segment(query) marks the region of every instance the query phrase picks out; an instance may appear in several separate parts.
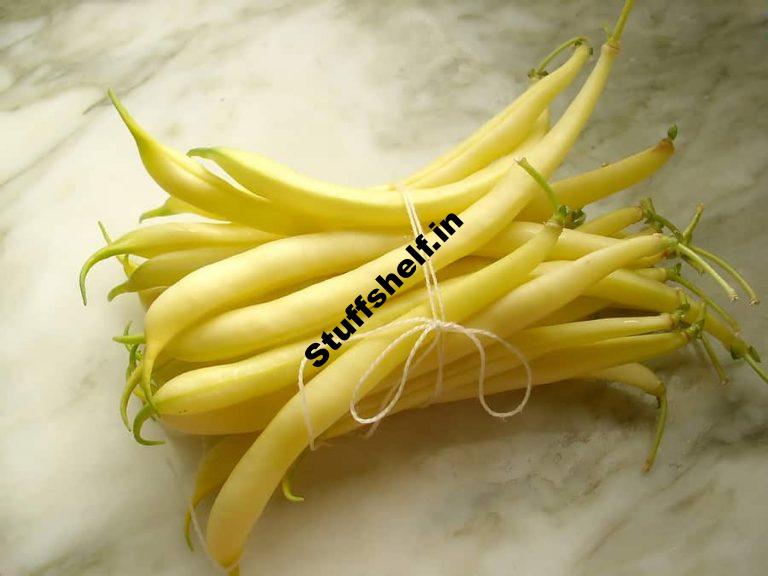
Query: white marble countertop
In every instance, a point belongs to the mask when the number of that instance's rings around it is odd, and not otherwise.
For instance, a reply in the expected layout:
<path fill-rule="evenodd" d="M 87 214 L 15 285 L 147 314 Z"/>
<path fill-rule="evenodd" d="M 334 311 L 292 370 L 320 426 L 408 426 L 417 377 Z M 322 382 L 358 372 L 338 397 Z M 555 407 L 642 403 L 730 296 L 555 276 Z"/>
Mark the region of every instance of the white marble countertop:
<path fill-rule="evenodd" d="M 257 150 L 321 178 L 360 184 L 385 181 L 415 168 L 462 137 L 521 90 L 529 67 L 559 41 L 580 33 L 600 41 L 600 27 L 612 21 L 621 3 L 599 1 L 369 2 L 345 1 L 279 2 L 175 0 L 87 1 L 0 2 L 0 399 L 0 575 L 198 575 L 214 573 L 202 553 L 187 551 L 181 533 L 184 498 L 199 445 L 194 442 L 152 449 L 136 445 L 122 427 L 116 412 L 125 352 L 108 339 L 141 313 L 136 299 L 125 297 L 108 306 L 101 296 L 121 278 L 117 265 L 104 264 L 91 276 L 92 305 L 81 307 L 75 279 L 83 258 L 101 242 L 95 221 L 101 218 L 115 235 L 133 227 L 138 213 L 161 202 L 163 195 L 143 172 L 132 141 L 105 99 L 105 88 L 113 87 L 141 122 L 176 148 L 224 144 Z M 370 440 L 346 439 L 314 454 L 302 465 L 295 487 L 308 498 L 301 506 L 275 499 L 252 536 L 243 563 L 243 574 L 334 575 L 758 575 L 768 566 L 768 389 L 744 366 L 729 362 L 733 383 L 724 389 L 691 349 L 659 362 L 670 393 L 671 416 L 656 468 L 643 476 L 641 466 L 656 414 L 647 399 L 613 385 L 569 384 L 538 388 L 523 416 L 505 424 L 492 420 L 472 401 L 393 418 Z M 611 85 L 566 171 L 590 168 L 652 144 L 673 121 L 680 126 L 677 156 L 654 180 L 611 201 L 614 206 L 652 193 L 662 211 L 682 223 L 699 200 L 708 207 L 698 237 L 745 271 L 766 296 L 768 80 L 766 17 L 764 2 L 638 1 Z M 733 307 L 754 345 L 768 357 L 767 308 Z"/>

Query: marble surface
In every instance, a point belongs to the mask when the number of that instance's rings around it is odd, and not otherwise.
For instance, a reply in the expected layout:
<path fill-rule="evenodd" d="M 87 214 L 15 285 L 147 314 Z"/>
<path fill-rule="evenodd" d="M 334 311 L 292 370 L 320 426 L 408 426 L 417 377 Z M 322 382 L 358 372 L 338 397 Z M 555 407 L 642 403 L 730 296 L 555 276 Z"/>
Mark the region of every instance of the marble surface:
<path fill-rule="evenodd" d="M 319 177 L 359 184 L 386 181 L 424 163 L 504 105 L 524 85 L 526 70 L 556 43 L 578 33 L 600 40 L 600 27 L 612 21 L 620 3 L 591 1 L 373 2 L 345 1 L 277 2 L 2 0 L 0 4 L 0 279 L 0 575 L 198 575 L 215 573 L 202 554 L 185 549 L 180 521 L 199 444 L 187 441 L 156 449 L 137 446 L 121 426 L 116 409 L 125 353 L 108 339 L 141 312 L 131 297 L 107 305 L 100 296 L 121 279 L 116 264 L 103 264 L 91 277 L 92 304 L 82 309 L 75 278 L 83 258 L 101 242 L 95 222 L 101 218 L 115 234 L 131 228 L 138 213 L 163 201 L 159 191 L 142 171 L 133 143 L 103 95 L 111 85 L 141 122 L 174 147 L 225 144 L 258 150 Z M 295 487 L 308 498 L 302 506 L 275 499 L 251 537 L 242 574 L 337 575 L 764 575 L 768 560 L 768 390 L 745 366 L 729 363 L 733 384 L 723 389 L 691 348 L 656 363 L 670 390 L 671 416 L 656 468 L 646 476 L 640 470 L 655 415 L 649 400 L 615 386 L 568 383 L 537 390 L 523 416 L 505 424 L 492 420 L 472 401 L 393 418 L 370 440 L 346 439 L 312 455 L 300 469 Z M 680 125 L 679 152 L 662 174 L 606 204 L 619 205 L 652 193 L 663 213 L 683 222 L 699 200 L 708 206 L 698 237 L 746 271 L 762 295 L 768 294 L 766 168 L 768 85 L 766 5 L 758 1 L 638 1 L 610 88 L 564 173 L 594 166 L 649 145 L 674 121 Z M 767 309 L 733 308 L 756 347 L 768 356 Z"/>

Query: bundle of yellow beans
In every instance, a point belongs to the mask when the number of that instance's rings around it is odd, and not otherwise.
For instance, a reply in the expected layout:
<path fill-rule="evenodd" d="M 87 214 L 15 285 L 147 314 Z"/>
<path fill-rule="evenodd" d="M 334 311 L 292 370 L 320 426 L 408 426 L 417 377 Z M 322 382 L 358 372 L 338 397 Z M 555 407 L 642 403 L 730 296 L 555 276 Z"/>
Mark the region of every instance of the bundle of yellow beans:
<path fill-rule="evenodd" d="M 721 378 L 726 378 L 713 345 L 715 339 L 734 357 L 748 362 L 765 381 L 757 353 L 740 337 L 733 317 L 681 274 L 680 261 L 712 276 L 733 300 L 737 295 L 731 280 L 756 304 L 757 298 L 745 280 L 723 260 L 693 243 L 692 235 L 702 213 L 698 206 L 688 227 L 680 229 L 657 213 L 650 200 L 587 220 L 581 208 L 650 177 L 673 156 L 674 126 L 660 142 L 629 157 L 564 180 L 551 179 L 586 124 L 608 80 L 630 8 L 628 1 L 583 85 L 561 117 L 551 124 L 548 110 L 553 100 L 574 81 L 593 53 L 584 37 L 565 42 L 532 71 L 529 89 L 467 139 L 419 171 L 394 184 L 359 189 L 321 182 L 254 153 L 225 148 L 198 148 L 185 155 L 161 145 L 134 121 L 112 93 L 111 99 L 134 138 L 146 170 L 169 196 L 163 205 L 142 215 L 142 219 L 189 213 L 191 221 L 144 225 L 106 244 L 84 265 L 80 280 L 85 301 L 84 277 L 96 262 L 117 255 L 128 277 L 108 297 L 135 291 L 145 306 L 144 332 L 115 338 L 129 349 L 129 365 L 121 406 L 122 419 L 140 443 L 155 444 L 140 435 L 147 418 L 182 433 L 221 437 L 202 462 L 192 505 L 216 493 L 205 533 L 207 552 L 222 566 L 235 572 L 248 534 L 277 487 L 294 500 L 286 479 L 300 455 L 320 440 L 378 424 L 384 416 L 430 404 L 475 398 L 494 417 L 518 414 L 534 386 L 571 379 L 602 379 L 634 386 L 657 398 L 660 409 L 656 435 L 645 464 L 651 466 L 662 434 L 667 407 L 664 384 L 642 362 L 697 341 L 703 347 Z M 525 392 L 516 408 L 503 413 L 489 396 L 517 389 Z M 235 183 L 219 178 L 193 157 L 214 161 Z M 548 74 L 544 69 L 565 52 L 568 60 Z M 132 420 L 127 416 L 134 401 L 140 407 Z"/>

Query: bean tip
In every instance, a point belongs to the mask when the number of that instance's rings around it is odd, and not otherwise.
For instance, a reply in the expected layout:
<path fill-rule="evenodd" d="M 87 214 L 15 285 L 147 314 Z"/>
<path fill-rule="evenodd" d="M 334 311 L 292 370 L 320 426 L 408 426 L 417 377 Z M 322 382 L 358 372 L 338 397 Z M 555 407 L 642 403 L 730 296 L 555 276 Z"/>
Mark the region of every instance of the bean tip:
<path fill-rule="evenodd" d="M 108 95 L 113 105 L 134 139 L 139 148 L 140 154 L 143 154 L 144 147 L 153 145 L 157 145 L 150 136 L 137 122 L 128 111 L 113 91 L 109 90 Z"/>
<path fill-rule="evenodd" d="M 667 137 L 666 137 L 661 140 L 658 143 L 654 148 L 654 152 L 666 155 L 670 155 L 674 154 L 675 150 L 675 145 L 673 141 Z"/>
<path fill-rule="evenodd" d="M 147 397 L 147 402 L 139 411 L 135 417 L 132 428 L 133 436 L 136 442 L 141 445 L 148 446 L 153 446 L 165 444 L 165 442 L 161 440 L 151 440 L 144 438 L 141 434 L 141 432 L 143 425 L 156 411 L 150 401 L 149 397 Z"/>
<path fill-rule="evenodd" d="M 78 283 L 82 301 L 84 306 L 87 305 L 87 298 L 86 279 L 89 272 L 92 267 L 95 263 L 94 256 L 91 256 L 84 264 L 80 271 L 79 276 Z"/>
<path fill-rule="evenodd" d="M 108 245 L 112 244 L 112 240 L 103 222 L 99 220 L 97 224 L 104 239 L 107 245 Z"/>
<path fill-rule="evenodd" d="M 107 92 L 107 95 L 111 102 L 114 107 L 123 120 L 124 120 L 127 125 L 132 119 L 114 91 L 110 88 Z"/>
<path fill-rule="evenodd" d="M 198 148 L 193 148 L 187 151 L 187 155 L 193 157 L 200 157 L 207 158 L 211 156 L 214 150 L 213 148 L 205 147 L 196 147 Z"/>
<path fill-rule="evenodd" d="M 120 295 L 130 291 L 130 282 L 126 281 L 114 287 L 108 292 L 107 296 L 107 300 L 110 302 L 115 298 Z"/>
<path fill-rule="evenodd" d="M 191 551 L 194 551 L 194 547 L 191 535 L 191 528 L 192 514 L 190 510 L 187 510 L 185 514 L 184 525 L 184 535 L 186 543 L 188 547 Z"/>
<path fill-rule="evenodd" d="M 148 210 L 140 214 L 138 221 L 140 223 L 153 218 L 172 215 L 173 213 L 166 208 L 164 203 L 162 206 Z"/>

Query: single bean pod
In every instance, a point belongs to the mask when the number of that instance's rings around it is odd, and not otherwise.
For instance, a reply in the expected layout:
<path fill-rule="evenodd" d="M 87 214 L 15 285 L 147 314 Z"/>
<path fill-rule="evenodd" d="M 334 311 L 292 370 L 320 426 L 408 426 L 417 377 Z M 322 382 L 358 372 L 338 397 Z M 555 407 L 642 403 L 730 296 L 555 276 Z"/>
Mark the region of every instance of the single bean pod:
<path fill-rule="evenodd" d="M 244 247 L 260 245 L 275 240 L 278 236 L 240 225 L 227 223 L 196 223 L 170 223 L 158 224 L 140 228 L 128 233 L 93 253 L 84 263 L 79 276 L 79 282 L 83 303 L 87 302 L 85 287 L 85 282 L 90 269 L 99 262 L 110 257 L 127 254 L 150 258 L 164 253 L 201 247 Z"/>
<path fill-rule="evenodd" d="M 188 152 L 194 156 L 200 156 L 214 161 L 239 183 L 253 192 L 265 196 L 287 210 L 346 227 L 367 227 L 407 226 L 409 221 L 403 198 L 395 194 L 370 194 L 361 189 L 341 186 L 319 181 L 293 171 L 261 155 L 227 148 L 200 148 Z M 481 169 L 461 181 L 433 188 L 414 190 L 413 201 L 420 218 L 426 221 L 442 219 L 447 213 L 461 211 L 487 193 L 514 163 L 514 158 L 509 158 Z M 548 107 L 552 100 L 570 84 L 589 56 L 590 50 L 584 46 L 579 46 L 570 60 L 557 71 L 535 84 L 525 95 L 525 103 L 516 108 L 507 122 L 522 126 L 519 132 L 522 139 L 542 112 Z"/>
<path fill-rule="evenodd" d="M 278 209 L 265 199 L 230 184 L 190 158 L 161 144 L 137 123 L 111 90 L 107 94 L 135 140 L 142 161 L 147 171 L 157 184 L 170 195 L 205 212 L 220 215 L 231 221 L 281 235 L 289 235 L 306 232 L 314 229 L 307 218 L 300 221 Z"/>

